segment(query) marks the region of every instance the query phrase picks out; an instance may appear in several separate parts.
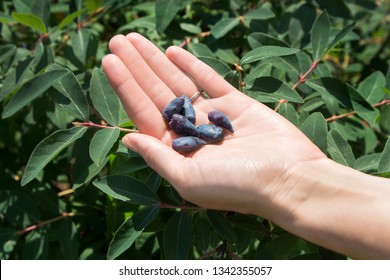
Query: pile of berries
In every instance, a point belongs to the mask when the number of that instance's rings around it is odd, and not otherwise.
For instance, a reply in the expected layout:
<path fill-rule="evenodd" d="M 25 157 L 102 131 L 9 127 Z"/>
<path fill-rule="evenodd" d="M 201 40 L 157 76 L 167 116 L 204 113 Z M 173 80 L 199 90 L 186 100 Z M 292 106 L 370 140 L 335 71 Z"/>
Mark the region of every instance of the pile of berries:
<path fill-rule="evenodd" d="M 219 111 L 215 110 L 208 113 L 208 118 L 211 123 L 209 124 L 202 124 L 197 127 L 195 125 L 196 118 L 195 111 L 190 99 L 186 96 L 178 97 L 167 104 L 162 113 L 163 116 L 173 131 L 182 136 L 172 141 L 172 148 L 179 152 L 192 152 L 204 145 L 222 141 L 224 137 L 224 129 L 226 129 L 233 133 L 234 130 L 230 121 L 226 115 Z"/>

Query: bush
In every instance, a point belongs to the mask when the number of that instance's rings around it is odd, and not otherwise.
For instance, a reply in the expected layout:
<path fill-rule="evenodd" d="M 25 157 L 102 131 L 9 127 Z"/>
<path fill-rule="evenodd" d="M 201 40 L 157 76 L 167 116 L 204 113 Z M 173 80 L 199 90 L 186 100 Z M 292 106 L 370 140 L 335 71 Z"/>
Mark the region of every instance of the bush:
<path fill-rule="evenodd" d="M 174 44 L 185 48 L 210 65 L 229 82 L 246 94 L 274 109 L 302 130 L 323 152 L 336 161 L 361 171 L 390 178 L 390 140 L 390 99 L 389 3 L 385 1 L 350 0 L 328 1 L 323 0 L 291 1 L 206 1 L 168 0 L 146 1 L 91 0 L 53 1 L 5 0 L 0 3 L 1 38 L 0 55 L 0 86 L 1 118 L 0 122 L 1 236 L 0 259 L 237 259 L 335 259 L 347 257 L 309 243 L 256 216 L 199 208 L 183 200 L 168 183 L 144 163 L 139 155 L 126 149 L 120 140 L 123 135 L 136 129 L 124 110 L 101 69 L 101 58 L 108 53 L 107 43 L 113 35 L 133 31 L 140 32 L 162 49 Z"/>

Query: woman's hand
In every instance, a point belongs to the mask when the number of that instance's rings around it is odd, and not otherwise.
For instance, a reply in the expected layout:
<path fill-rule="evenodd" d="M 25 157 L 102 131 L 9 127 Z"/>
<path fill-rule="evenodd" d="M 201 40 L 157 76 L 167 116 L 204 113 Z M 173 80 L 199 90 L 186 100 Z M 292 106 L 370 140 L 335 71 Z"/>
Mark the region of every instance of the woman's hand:
<path fill-rule="evenodd" d="M 125 135 L 123 141 L 126 146 L 142 155 L 147 163 L 162 176 L 168 180 L 185 199 L 202 207 L 235 211 L 246 213 L 258 214 L 268 218 L 274 218 L 281 211 L 293 211 L 294 207 L 288 199 L 292 187 L 288 182 L 290 174 L 298 163 L 326 158 L 324 154 L 293 125 L 271 109 L 241 93 L 221 77 L 211 68 L 186 51 L 178 47 L 169 47 L 165 54 L 140 34 L 132 33 L 126 36 L 117 35 L 110 41 L 109 46 L 112 53 L 104 58 L 103 65 L 107 77 L 120 98 L 130 118 L 141 132 Z M 223 143 L 207 145 L 196 151 L 188 154 L 181 154 L 171 149 L 171 141 L 178 137 L 169 127 L 161 114 L 164 107 L 174 98 L 183 95 L 192 96 L 200 89 L 204 90 L 211 99 L 200 96 L 193 101 L 197 116 L 196 125 L 208 123 L 207 113 L 213 110 L 222 111 L 229 117 L 235 130 L 234 134 L 227 131 Z"/>

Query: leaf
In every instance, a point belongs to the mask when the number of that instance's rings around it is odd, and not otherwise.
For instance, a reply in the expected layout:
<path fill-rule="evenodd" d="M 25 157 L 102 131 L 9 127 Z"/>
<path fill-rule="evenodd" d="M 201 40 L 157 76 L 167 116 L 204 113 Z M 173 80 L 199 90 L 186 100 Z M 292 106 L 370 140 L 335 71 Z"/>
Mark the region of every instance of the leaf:
<path fill-rule="evenodd" d="M 378 169 L 380 159 L 381 155 L 380 153 L 374 153 L 376 154 L 365 155 L 359 158 L 355 161 L 354 168 L 358 170 L 366 173 L 369 172 L 376 172 Z"/>
<path fill-rule="evenodd" d="M 210 244 L 209 240 L 211 233 L 212 235 L 213 230 L 206 217 L 201 213 L 197 214 L 199 215 L 194 215 L 193 220 L 192 226 L 193 232 L 193 241 L 195 244 L 201 248 L 201 250 L 206 251 L 208 248 Z"/>
<path fill-rule="evenodd" d="M 90 143 L 89 150 L 90 156 L 91 158 L 97 166 L 101 166 L 110 150 L 117 141 L 120 133 L 120 129 L 109 128 L 105 128 L 96 132 L 93 137 Z"/>
<path fill-rule="evenodd" d="M 326 48 L 327 49 L 329 37 L 330 35 L 330 23 L 328 15 L 326 11 L 324 11 L 318 16 L 313 25 L 311 33 L 311 41 L 313 52 L 313 60 L 317 60 L 322 58 L 322 57 L 325 53 Z"/>
<path fill-rule="evenodd" d="M 334 47 L 348 34 L 352 31 L 355 26 L 355 23 L 351 23 L 339 31 L 329 45 L 328 44 L 327 51 L 329 51 Z"/>
<path fill-rule="evenodd" d="M 120 102 L 118 97 L 110 85 L 104 73 L 99 69 L 95 68 L 92 73 L 90 88 L 90 94 L 91 100 L 95 108 L 99 113 L 103 119 L 113 126 L 117 126 L 119 121 Z"/>
<path fill-rule="evenodd" d="M 79 248 L 78 233 L 75 223 L 69 218 L 62 221 L 61 222 L 59 226 L 59 233 L 58 231 L 60 247 L 63 254 L 63 258 L 69 260 L 73 260 L 78 259 L 79 255 L 78 250 L 79 252 Z"/>
<path fill-rule="evenodd" d="M 376 117 L 376 113 L 374 109 L 365 99 L 358 91 L 351 86 L 336 78 L 328 77 L 323 77 L 325 78 L 314 79 L 307 82 L 307 85 L 317 90 L 326 94 L 329 94 L 336 98 L 340 104 L 347 108 L 355 110 L 357 114 L 372 125 L 375 121 Z"/>
<path fill-rule="evenodd" d="M 10 259 L 15 248 L 17 243 L 17 239 L 19 235 L 17 235 L 17 231 L 13 229 L 0 227 L 0 259 L 2 260 L 6 260 Z"/>
<path fill-rule="evenodd" d="M 219 211 L 212 210 L 208 210 L 207 212 L 207 216 L 210 223 L 213 228 L 221 237 L 221 238 L 234 242 L 237 240 L 237 237 L 233 227 L 225 218 Z"/>
<path fill-rule="evenodd" d="M 198 57 L 215 57 L 215 53 L 212 51 L 211 51 L 209 47 L 202 43 L 192 43 L 188 46 L 188 50 L 193 54 Z"/>
<path fill-rule="evenodd" d="M 138 231 L 134 228 L 133 224 L 132 217 L 130 217 L 119 227 L 115 233 L 113 238 L 110 243 L 107 254 L 107 259 L 112 260 L 116 259 L 120 255 L 128 249 L 142 232 L 143 231 Z"/>
<path fill-rule="evenodd" d="M 13 19 L 19 23 L 27 26 L 43 34 L 45 34 L 47 31 L 44 21 L 39 17 L 35 15 L 28 13 L 19 13 L 13 12 L 12 15 Z"/>
<path fill-rule="evenodd" d="M 73 22 L 75 19 L 86 11 L 88 10 L 85 8 L 76 11 L 68 15 L 56 26 L 55 31 L 61 30 L 62 29 L 66 26 Z"/>
<path fill-rule="evenodd" d="M 168 221 L 164 228 L 162 236 L 164 252 L 165 259 L 170 260 L 181 260 L 187 259 L 190 251 L 192 247 L 192 242 L 190 226 L 190 214 L 186 212 L 182 211 L 173 214 Z"/>
<path fill-rule="evenodd" d="M 24 84 L 12 98 L 5 107 L 2 114 L 2 118 L 7 118 L 11 116 L 45 92 L 51 86 L 60 79 L 64 77 L 70 71 L 63 69 L 65 70 L 54 70 L 50 72 L 48 68 L 45 73 L 35 77 Z"/>
<path fill-rule="evenodd" d="M 262 46 L 271 46 L 269 45 L 275 46 L 286 47 L 290 47 L 287 43 L 277 38 L 265 33 L 260 32 L 256 32 L 250 34 L 247 39 L 249 44 L 252 49 L 255 49 Z"/>
<path fill-rule="evenodd" d="M 218 39 L 224 36 L 235 27 L 240 23 L 240 21 L 238 17 L 234 18 L 224 18 L 217 22 L 211 29 L 211 33 L 214 38 Z"/>
<path fill-rule="evenodd" d="M 190 1 L 176 0 L 157 0 L 155 5 L 156 23 L 156 29 L 159 33 L 163 33 L 165 30 L 175 17 L 179 10 L 185 6 Z"/>
<path fill-rule="evenodd" d="M 21 191 L 13 190 L 2 190 L 0 193 L 0 212 L 3 218 L 2 219 L 11 223 L 21 228 L 24 228 L 38 222 L 40 219 L 40 214 L 38 206 L 33 198 L 25 193 Z"/>
<path fill-rule="evenodd" d="M 264 20 L 269 19 L 275 17 L 275 14 L 269 9 L 261 7 L 257 9 L 249 11 L 249 12 L 243 15 L 244 20 L 253 20 L 251 19 L 260 20 Z"/>
<path fill-rule="evenodd" d="M 256 259 L 270 259 L 279 260 L 288 259 L 290 253 L 294 248 L 299 240 L 298 236 L 288 233 L 283 233 L 283 234 L 273 239 L 264 245 L 260 244 L 257 250 Z"/>
<path fill-rule="evenodd" d="M 74 117 L 81 120 L 88 121 L 89 119 L 89 105 L 86 98 L 85 94 L 78 80 L 73 72 L 69 72 L 69 73 L 59 80 L 53 85 L 55 89 L 61 93 L 64 98 L 60 99 L 57 99 L 57 103 Z"/>
<path fill-rule="evenodd" d="M 328 153 L 330 154 L 331 158 L 337 162 L 347 166 L 353 167 L 355 163 L 355 158 L 350 145 L 348 143 L 337 130 L 333 129 L 331 129 L 328 133 L 327 139 L 328 141 Z"/>
<path fill-rule="evenodd" d="M 102 0 L 86 0 L 84 1 L 84 5 L 88 10 L 88 14 L 90 14 L 90 15 L 94 12 L 101 6 L 102 2 Z"/>
<path fill-rule="evenodd" d="M 231 71 L 230 67 L 225 63 L 218 59 L 211 57 L 210 57 L 201 56 L 197 58 L 199 59 L 210 66 L 211 67 L 221 76 L 224 77 Z"/>
<path fill-rule="evenodd" d="M 48 235 L 46 229 L 42 228 L 39 228 L 35 230 L 28 233 L 25 238 L 25 243 L 23 247 L 23 259 L 34 260 L 44 260 L 48 259 L 49 244 L 49 240 Z"/>
<path fill-rule="evenodd" d="M 297 125 L 298 123 L 298 115 L 295 109 L 292 104 L 288 103 L 282 103 L 280 107 L 279 108 L 278 113 L 284 117 L 292 123 L 292 124 Z"/>
<path fill-rule="evenodd" d="M 162 181 L 162 177 L 156 172 L 154 171 L 153 170 L 147 178 L 146 181 L 146 185 L 155 193 L 156 193 L 160 186 Z"/>
<path fill-rule="evenodd" d="M 287 100 L 292 102 L 303 103 L 303 99 L 295 91 L 282 81 L 277 79 L 269 76 L 260 77 L 255 79 L 252 86 L 246 89 L 252 93 L 252 97 L 257 98 L 256 95 L 262 93 L 265 95 L 260 96 L 260 98 L 265 97 L 264 102 L 268 101 L 269 102 L 274 102 L 283 99 Z"/>
<path fill-rule="evenodd" d="M 379 161 L 378 170 L 379 173 L 383 173 L 390 172 L 390 138 L 389 138 L 386 143 L 383 151 Z"/>
<path fill-rule="evenodd" d="M 327 10 L 327 11 L 330 15 L 347 19 L 351 18 L 351 13 L 350 9 L 346 4 L 344 0 L 315 0 L 320 6 L 321 10 Z"/>
<path fill-rule="evenodd" d="M 153 192 L 142 182 L 136 179 L 129 176 L 121 175 L 111 175 L 94 180 L 93 184 L 102 191 L 114 198 L 121 200 L 127 203 L 133 204 L 146 205 L 157 205 L 159 202 L 157 195 Z"/>
<path fill-rule="evenodd" d="M 24 186 L 35 178 L 43 168 L 63 150 L 76 140 L 82 136 L 86 132 L 87 128 L 85 127 L 74 127 L 67 129 L 59 130 L 48 136 L 39 143 L 34 149 L 31 155 L 27 164 L 21 181 L 21 185 Z"/>
<path fill-rule="evenodd" d="M 241 65 L 250 63 L 254 62 L 268 58 L 284 56 L 291 55 L 296 53 L 300 51 L 299 49 L 290 48 L 277 46 L 262 46 L 250 51 L 241 58 L 240 63 Z"/>
<path fill-rule="evenodd" d="M 91 33 L 88 29 L 84 28 L 83 29 L 75 31 L 71 33 L 72 49 L 74 54 L 79 61 L 84 65 L 86 64 L 88 47 L 90 42 L 91 34 Z"/>
<path fill-rule="evenodd" d="M 316 112 L 312 114 L 302 123 L 301 130 L 317 147 L 319 147 L 320 148 L 322 152 L 326 153 L 327 149 L 327 124 L 325 119 L 321 112 Z"/>
<path fill-rule="evenodd" d="M 185 31 L 193 34 L 198 34 L 202 32 L 202 30 L 200 26 L 193 24 L 191 24 L 183 22 L 184 23 L 180 23 L 180 28 Z"/>
<path fill-rule="evenodd" d="M 150 206 L 142 209 L 132 216 L 133 224 L 135 230 L 140 231 L 142 230 L 154 220 L 158 215 L 160 210 L 160 206 Z"/>
<path fill-rule="evenodd" d="M 359 85 L 358 90 L 361 95 L 371 104 L 373 104 L 377 103 L 383 99 L 384 95 L 383 87 L 384 88 L 386 84 L 386 79 L 384 75 L 379 71 L 376 71 L 362 81 Z"/>

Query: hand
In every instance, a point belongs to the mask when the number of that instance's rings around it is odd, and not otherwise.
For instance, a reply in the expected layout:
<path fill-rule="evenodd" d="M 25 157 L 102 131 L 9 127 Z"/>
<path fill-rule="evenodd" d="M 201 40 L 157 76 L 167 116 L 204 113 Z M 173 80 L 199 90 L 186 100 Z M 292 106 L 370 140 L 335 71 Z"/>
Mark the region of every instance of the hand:
<path fill-rule="evenodd" d="M 110 41 L 109 46 L 112 53 L 106 56 L 103 61 L 104 70 L 111 84 L 119 96 L 130 118 L 141 133 L 130 133 L 123 138 L 123 144 L 140 154 L 150 166 L 171 183 L 183 198 L 202 207 L 216 209 L 230 210 L 261 215 L 266 218 L 277 219 L 277 215 L 286 215 L 282 212 L 292 212 L 294 208 L 287 199 L 293 190 L 289 181 L 290 175 L 301 162 L 316 161 L 327 157 L 293 125 L 274 111 L 237 90 L 221 77 L 211 68 L 186 51 L 178 47 L 169 47 L 165 54 L 147 39 L 136 33 L 132 33 L 126 36 L 117 35 Z M 207 113 L 213 110 L 222 111 L 229 117 L 235 130 L 234 134 L 228 132 L 223 143 L 207 145 L 196 151 L 185 155 L 178 153 L 171 148 L 171 141 L 179 136 L 170 130 L 161 113 L 166 104 L 174 98 L 183 95 L 192 96 L 201 88 L 212 98 L 200 96 L 193 101 L 197 116 L 197 124 L 208 123 Z"/>

